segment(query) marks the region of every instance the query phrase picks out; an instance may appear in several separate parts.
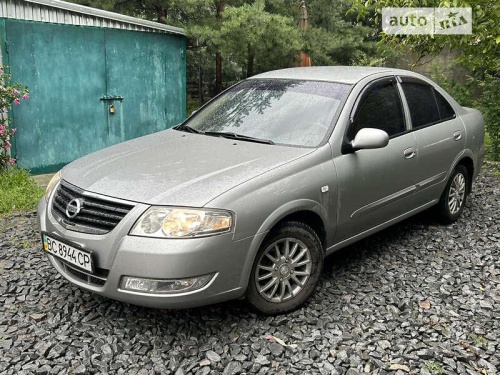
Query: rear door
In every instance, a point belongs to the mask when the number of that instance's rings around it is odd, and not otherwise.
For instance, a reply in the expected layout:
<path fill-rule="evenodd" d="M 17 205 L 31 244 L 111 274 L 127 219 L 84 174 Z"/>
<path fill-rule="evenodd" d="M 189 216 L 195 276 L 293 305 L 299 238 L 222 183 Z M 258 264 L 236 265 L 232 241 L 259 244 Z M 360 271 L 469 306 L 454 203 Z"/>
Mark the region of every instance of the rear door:
<path fill-rule="evenodd" d="M 412 209 L 415 205 L 412 199 L 415 188 L 417 167 L 416 142 L 413 134 L 408 131 L 401 99 L 395 78 L 391 77 L 379 80 L 366 87 L 358 100 L 352 115 L 352 121 L 345 136 L 345 142 L 351 142 L 361 128 L 377 128 L 386 131 L 390 137 L 389 143 L 385 148 L 360 150 L 342 155 L 334 159 L 337 175 L 339 192 L 337 233 L 335 242 L 340 242 L 375 227 Z"/>
<path fill-rule="evenodd" d="M 444 188 L 447 176 L 455 162 L 464 149 L 465 143 L 465 128 L 462 122 L 456 115 L 452 107 L 446 100 L 434 87 L 423 81 L 412 77 L 401 77 L 401 86 L 409 109 L 412 129 L 417 143 L 417 153 L 420 166 L 416 172 L 418 193 L 417 197 L 420 203 L 425 203 L 439 199 L 440 195 Z"/>

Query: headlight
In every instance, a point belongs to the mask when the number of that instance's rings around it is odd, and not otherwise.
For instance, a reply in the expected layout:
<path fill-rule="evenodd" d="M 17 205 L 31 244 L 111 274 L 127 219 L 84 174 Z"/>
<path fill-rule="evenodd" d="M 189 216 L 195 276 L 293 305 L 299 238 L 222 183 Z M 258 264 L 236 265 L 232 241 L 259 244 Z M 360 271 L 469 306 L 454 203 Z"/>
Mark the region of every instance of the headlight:
<path fill-rule="evenodd" d="M 207 209 L 196 209 L 165 207 L 157 207 L 153 206 L 144 213 L 135 224 L 130 233 L 132 235 L 151 237 L 166 238 L 198 237 L 223 233 L 231 231 L 233 223 L 233 217 L 232 213 L 228 211 Z"/>
<path fill-rule="evenodd" d="M 60 180 L 61 178 L 61 173 L 59 172 L 57 172 L 51 179 L 48 185 L 47 186 L 44 196 L 45 197 L 45 201 L 48 202 L 54 188 Z"/>

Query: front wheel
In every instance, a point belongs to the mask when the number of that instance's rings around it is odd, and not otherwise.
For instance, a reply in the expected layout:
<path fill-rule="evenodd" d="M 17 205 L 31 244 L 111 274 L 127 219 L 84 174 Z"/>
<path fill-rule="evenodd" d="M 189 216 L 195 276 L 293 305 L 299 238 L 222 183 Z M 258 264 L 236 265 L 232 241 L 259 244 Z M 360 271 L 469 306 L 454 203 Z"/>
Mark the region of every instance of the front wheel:
<path fill-rule="evenodd" d="M 460 216 L 464 208 L 468 192 L 467 189 L 468 173 L 466 168 L 462 165 L 458 165 L 454 170 L 447 184 L 438 204 L 438 211 L 439 219 L 445 224 L 449 224 L 455 222 Z"/>
<path fill-rule="evenodd" d="M 262 245 L 258 252 L 252 268 L 247 297 L 251 305 L 259 311 L 266 314 L 276 314 L 288 312 L 298 307 L 306 301 L 313 292 L 319 280 L 323 264 L 323 253 L 321 243 L 317 235 L 311 227 L 299 222 L 286 222 L 279 229 L 272 233 Z"/>

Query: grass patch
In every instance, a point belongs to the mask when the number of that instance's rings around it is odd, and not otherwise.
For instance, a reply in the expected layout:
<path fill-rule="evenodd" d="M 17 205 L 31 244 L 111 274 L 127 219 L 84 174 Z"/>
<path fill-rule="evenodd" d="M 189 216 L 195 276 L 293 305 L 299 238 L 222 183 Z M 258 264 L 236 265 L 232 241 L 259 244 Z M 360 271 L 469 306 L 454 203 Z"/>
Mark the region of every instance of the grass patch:
<path fill-rule="evenodd" d="M 20 211 L 30 211 L 35 210 L 38 202 L 44 193 L 44 189 L 39 187 L 27 171 L 23 169 L 12 168 L 5 171 L 0 171 L 0 215 L 5 215 Z"/>
<path fill-rule="evenodd" d="M 444 371 L 442 367 L 436 362 L 431 361 L 427 361 L 426 363 L 425 361 L 425 367 L 428 371 L 429 372 L 434 375 L 440 375 L 444 374 Z"/>

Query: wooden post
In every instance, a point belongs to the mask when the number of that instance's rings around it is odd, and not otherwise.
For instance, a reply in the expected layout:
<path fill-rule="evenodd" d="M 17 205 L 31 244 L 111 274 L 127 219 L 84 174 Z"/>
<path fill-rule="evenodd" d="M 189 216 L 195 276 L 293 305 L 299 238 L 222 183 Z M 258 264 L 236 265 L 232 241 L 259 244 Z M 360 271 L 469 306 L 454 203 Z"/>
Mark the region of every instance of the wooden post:
<path fill-rule="evenodd" d="M 299 29 L 302 30 L 307 30 L 308 26 L 308 15 L 307 8 L 305 0 L 302 0 L 299 5 L 300 18 L 299 23 Z M 300 57 L 300 61 L 299 66 L 302 67 L 307 67 L 312 65 L 311 63 L 311 59 L 309 55 L 302 51 L 301 50 L 299 57 Z"/>

